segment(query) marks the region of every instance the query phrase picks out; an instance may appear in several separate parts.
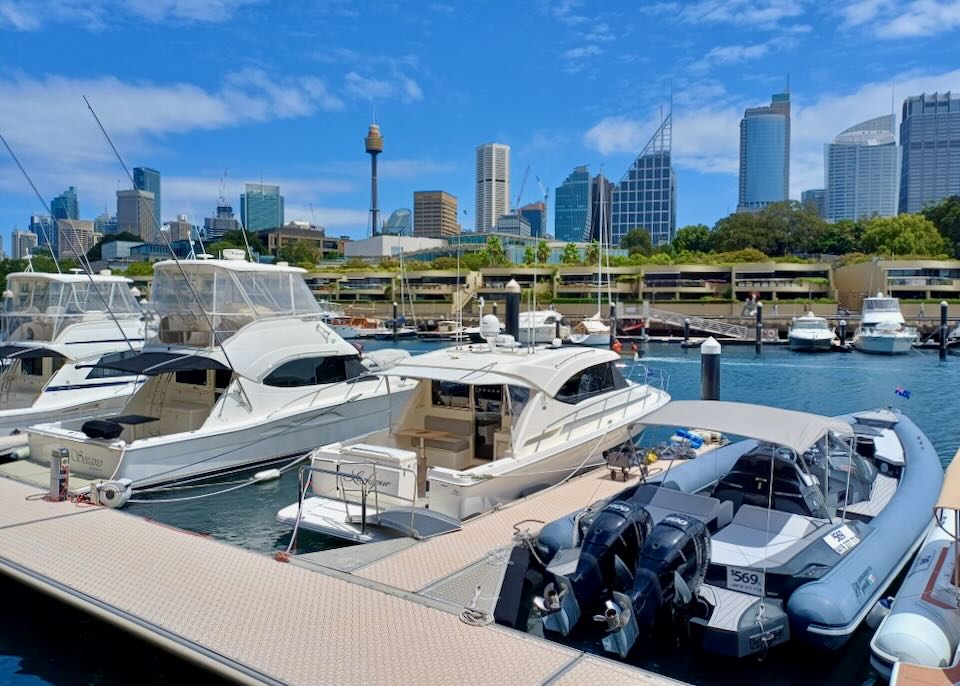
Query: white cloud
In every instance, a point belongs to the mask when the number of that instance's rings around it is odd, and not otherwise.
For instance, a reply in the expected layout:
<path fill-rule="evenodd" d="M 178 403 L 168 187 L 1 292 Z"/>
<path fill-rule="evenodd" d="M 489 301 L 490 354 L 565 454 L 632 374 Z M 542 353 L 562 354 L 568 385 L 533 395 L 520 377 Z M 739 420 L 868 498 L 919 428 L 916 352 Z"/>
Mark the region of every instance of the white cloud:
<path fill-rule="evenodd" d="M 696 73 L 704 73 L 716 66 L 734 65 L 760 58 L 777 51 L 791 49 L 797 44 L 797 38 L 790 36 L 778 36 L 763 43 L 753 44 L 739 44 L 714 47 L 703 57 L 692 64 L 690 68 Z"/>
<path fill-rule="evenodd" d="M 352 70 L 345 77 L 346 88 L 347 92 L 359 98 L 374 102 L 395 99 L 408 103 L 421 100 L 423 96 L 421 88 L 414 79 L 406 76 L 398 75 L 390 79 L 381 79 L 363 76 Z"/>
<path fill-rule="evenodd" d="M 259 3 L 263 0 L 0 0 L 0 28 L 11 28 L 18 31 L 32 31 L 53 23 L 66 23 L 91 30 L 101 30 L 114 21 L 119 25 L 124 21 L 145 20 L 156 23 L 172 21 L 186 23 L 217 23 L 227 21 L 242 7 Z"/>
<path fill-rule="evenodd" d="M 564 59 L 573 60 L 578 60 L 598 55 L 602 53 L 602 50 L 598 47 L 594 45 L 586 46 L 570 49 L 561 54 Z"/>
<path fill-rule="evenodd" d="M 722 23 L 748 26 L 765 29 L 783 29 L 782 22 L 800 17 L 805 13 L 808 0 L 698 0 L 694 2 L 661 2 L 648 7 L 647 11 L 659 14 L 672 16 L 686 23 Z"/>
<path fill-rule="evenodd" d="M 839 7 L 838 12 L 843 19 L 843 27 L 851 29 L 860 29 L 865 28 L 878 38 L 893 39 L 928 36 L 937 33 L 950 31 L 960 27 L 960 0 L 911 0 L 905 3 L 898 3 L 893 0 L 859 0 L 849 5 Z"/>

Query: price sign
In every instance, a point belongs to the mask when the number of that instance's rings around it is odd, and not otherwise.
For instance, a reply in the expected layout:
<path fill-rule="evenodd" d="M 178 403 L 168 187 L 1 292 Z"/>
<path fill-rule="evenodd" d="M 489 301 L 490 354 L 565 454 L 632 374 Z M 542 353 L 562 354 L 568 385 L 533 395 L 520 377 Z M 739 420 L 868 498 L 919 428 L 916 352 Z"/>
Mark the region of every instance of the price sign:
<path fill-rule="evenodd" d="M 848 525 L 844 525 L 824 536 L 823 539 L 838 555 L 842 555 L 857 545 L 861 540 Z"/>
<path fill-rule="evenodd" d="M 753 569 L 733 567 L 727 567 L 727 580 L 726 585 L 729 590 L 742 592 L 752 595 L 764 597 L 764 576 L 762 572 Z"/>

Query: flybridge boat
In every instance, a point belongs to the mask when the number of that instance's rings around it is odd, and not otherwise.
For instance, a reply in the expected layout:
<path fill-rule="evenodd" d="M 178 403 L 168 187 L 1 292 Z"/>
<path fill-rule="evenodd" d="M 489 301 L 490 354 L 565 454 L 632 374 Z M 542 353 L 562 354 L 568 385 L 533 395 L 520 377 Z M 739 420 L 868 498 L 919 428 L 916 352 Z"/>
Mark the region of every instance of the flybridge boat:
<path fill-rule="evenodd" d="M 569 337 L 571 332 L 569 324 L 560 312 L 551 309 L 547 310 L 526 311 L 519 314 L 519 341 L 524 344 L 550 344 L 556 338 L 563 340 Z M 609 343 L 609 336 L 605 342 Z"/>
<path fill-rule="evenodd" d="M 738 657 L 764 652 L 792 637 L 822 648 L 837 649 L 853 634 L 910 559 L 926 533 L 944 475 L 935 450 L 916 425 L 900 412 L 878 410 L 831 418 L 780 409 L 729 402 L 674 401 L 640 420 L 647 426 L 696 426 L 750 438 L 715 450 L 542 527 L 537 539 L 535 561 L 545 580 L 533 602 L 545 630 L 566 636 L 572 632 L 600 634 L 605 650 L 626 658 L 642 634 L 679 622 L 703 651 Z"/>
<path fill-rule="evenodd" d="M 668 402 L 668 393 L 647 383 L 645 375 L 638 383 L 624 378 L 618 366 L 620 358 L 613 351 L 559 346 L 533 349 L 518 345 L 511 336 L 499 334 L 499 320 L 488 314 L 481 322 L 488 343 L 448 348 L 411 357 L 381 373 L 385 378 L 416 380 L 417 386 L 388 428 L 348 441 L 329 444 L 315 450 L 297 502 L 278 512 L 279 522 L 363 543 L 403 535 L 423 537 L 457 528 L 463 519 L 556 483 L 570 475 L 603 463 L 604 453 L 631 441 L 646 415 Z"/>
<path fill-rule="evenodd" d="M 320 314 L 321 321 L 322 321 L 340 336 L 345 339 L 353 339 L 359 337 L 358 326 L 360 322 L 354 322 L 355 318 L 349 317 L 337 306 L 329 302 L 321 301 L 319 304 L 321 309 Z"/>
<path fill-rule="evenodd" d="M 809 352 L 830 351 L 835 337 L 825 318 L 815 316 L 812 312 L 808 312 L 804 315 L 793 319 L 788 334 L 789 346 L 791 350 Z"/>
<path fill-rule="evenodd" d="M 36 423 L 62 419 L 86 419 L 111 413 L 122 407 L 143 379 L 135 373 L 91 368 L 98 362 L 122 359 L 138 352 L 144 344 L 145 325 L 140 307 L 131 293 L 131 280 L 103 273 L 95 275 L 22 272 L 8 275 L 2 319 L 5 338 L 0 347 L 3 369 L 0 373 L 0 434 L 8 434 Z"/>
<path fill-rule="evenodd" d="M 876 296 L 864 298 L 863 302 L 861 323 L 852 341 L 852 345 L 861 352 L 883 354 L 897 354 L 910 352 L 912 346 L 917 340 L 917 330 L 913 327 L 905 326 L 905 321 L 900 310 L 898 298 L 885 297 L 880 292 Z"/>
<path fill-rule="evenodd" d="M 574 328 L 568 340 L 575 344 L 589 346 L 605 346 L 610 344 L 610 326 L 604 323 L 599 312 L 594 315 L 578 323 Z"/>
<path fill-rule="evenodd" d="M 101 360 L 92 369 L 148 375 L 149 379 L 133 396 L 120 414 L 100 421 L 68 421 L 32 426 L 29 436 L 32 455 L 40 459 L 61 448 L 69 451 L 71 472 L 86 477 L 112 480 L 129 479 L 135 488 L 267 463 L 306 452 L 318 444 L 344 439 L 382 427 L 414 383 L 395 379 L 390 394 L 385 380 L 369 373 L 378 360 L 362 359 L 355 348 L 322 323 L 319 308 L 296 267 L 245 263 L 242 253 L 225 252 L 227 259 L 168 261 L 155 264 L 152 299 L 159 321 L 159 334 L 136 356 L 119 360 Z"/>

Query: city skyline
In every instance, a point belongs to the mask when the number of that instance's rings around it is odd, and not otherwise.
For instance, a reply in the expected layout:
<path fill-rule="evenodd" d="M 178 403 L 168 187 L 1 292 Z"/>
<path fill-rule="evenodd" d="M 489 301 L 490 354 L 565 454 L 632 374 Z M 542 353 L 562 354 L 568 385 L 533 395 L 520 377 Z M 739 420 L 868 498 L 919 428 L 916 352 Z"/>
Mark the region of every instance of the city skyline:
<path fill-rule="evenodd" d="M 285 220 L 302 219 L 326 226 L 331 234 L 362 237 L 369 223 L 369 164 L 359 138 L 374 113 L 391 145 L 379 158 L 381 216 L 411 204 L 413 191 L 438 187 L 460 198 L 463 227 L 475 226 L 473 150 L 485 139 L 511 145 L 513 184 L 532 168 L 520 205 L 543 199 L 533 179 L 554 190 L 577 163 L 617 180 L 656 129 L 673 93 L 673 162 L 679 186 L 676 226 L 714 222 L 737 208 L 738 123 L 745 109 L 768 102 L 789 73 L 792 111 L 790 197 L 798 199 L 802 190 L 823 187 L 823 148 L 840 130 L 893 108 L 899 124 L 904 97 L 960 89 L 960 70 L 936 57 L 949 54 L 958 23 L 936 20 L 914 3 L 856 3 L 836 10 L 807 3 L 738 2 L 731 12 L 722 3 L 699 0 L 689 6 L 610 4 L 599 9 L 580 2 L 464 8 L 438 5 L 422 11 L 408 4 L 378 6 L 371 14 L 350 2 L 308 8 L 229 0 L 191 10 L 165 5 L 148 14 L 136 3 L 98 3 L 84 16 L 64 14 L 63 3 L 11 1 L 17 12 L 0 11 L 0 53 L 19 71 L 0 76 L 0 128 L 48 201 L 71 184 L 79 190 L 82 219 L 91 219 L 115 204 L 115 190 L 131 188 L 79 96 L 87 94 L 128 165 L 146 165 L 163 173 L 163 221 L 186 213 L 195 225 L 214 214 L 224 168 L 229 169 L 224 192 L 235 209 L 246 182 L 279 184 L 288 199 Z M 26 229 L 31 215 L 46 213 L 8 158 L 0 160 L 0 230 Z M 494 38 L 505 41 L 524 27 L 525 56 L 493 54 L 481 70 L 466 58 Z M 71 62 L 43 48 L 54 34 Z M 171 37 L 182 49 L 163 62 L 148 55 L 172 51 Z M 553 217 L 552 192 L 546 213 L 551 234 Z M 127 52 L 148 58 L 118 61 Z M 505 96 L 522 86 L 525 98 Z"/>

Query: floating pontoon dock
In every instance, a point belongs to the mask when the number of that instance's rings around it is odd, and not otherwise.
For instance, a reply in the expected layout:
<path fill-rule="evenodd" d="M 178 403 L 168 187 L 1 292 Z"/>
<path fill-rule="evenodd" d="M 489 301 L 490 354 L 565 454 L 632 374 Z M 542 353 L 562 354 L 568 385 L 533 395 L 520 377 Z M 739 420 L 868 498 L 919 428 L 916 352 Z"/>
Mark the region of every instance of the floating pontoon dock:
<path fill-rule="evenodd" d="M 487 609 L 503 575 L 514 525 L 527 517 L 546 521 L 625 488 L 625 483 L 611 480 L 606 470 L 598 470 L 502 510 L 471 520 L 462 531 L 422 542 L 406 539 L 292 557 L 290 564 L 115 510 L 65 502 L 43 502 L 43 489 L 0 476 L 0 572 L 121 627 L 224 676 L 244 683 L 329 684 L 459 683 L 468 684 L 675 684 L 679 682 L 493 624 L 477 626 L 462 622 L 459 615 L 467 605 Z M 540 523 L 521 524 L 535 531 Z"/>

